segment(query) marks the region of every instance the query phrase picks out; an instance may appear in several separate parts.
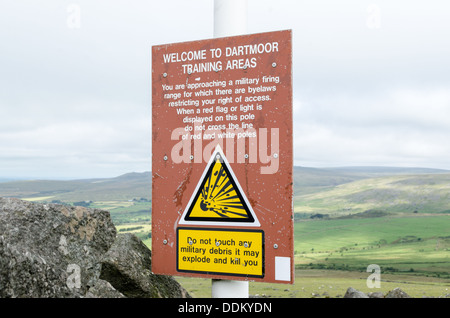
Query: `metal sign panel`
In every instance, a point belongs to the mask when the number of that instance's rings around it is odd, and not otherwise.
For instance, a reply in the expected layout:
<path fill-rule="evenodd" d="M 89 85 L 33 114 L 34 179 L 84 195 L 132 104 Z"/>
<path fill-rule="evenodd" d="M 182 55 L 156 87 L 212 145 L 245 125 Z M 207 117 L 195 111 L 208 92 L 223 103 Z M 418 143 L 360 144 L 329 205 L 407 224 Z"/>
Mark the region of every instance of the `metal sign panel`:
<path fill-rule="evenodd" d="M 292 104 L 292 35 L 290 30 L 155 46 L 152 49 L 152 271 L 157 274 L 284 283 L 294 283 L 293 247 Z"/>

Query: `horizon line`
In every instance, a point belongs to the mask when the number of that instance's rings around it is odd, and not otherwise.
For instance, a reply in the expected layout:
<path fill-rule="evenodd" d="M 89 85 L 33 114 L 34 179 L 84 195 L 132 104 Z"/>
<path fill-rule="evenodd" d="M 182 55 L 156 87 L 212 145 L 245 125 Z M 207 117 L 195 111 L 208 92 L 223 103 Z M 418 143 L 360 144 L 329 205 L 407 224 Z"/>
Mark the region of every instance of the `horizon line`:
<path fill-rule="evenodd" d="M 151 170 L 144 171 L 132 171 L 113 176 L 106 177 L 96 176 L 78 176 L 46 177 L 20 177 L 0 176 L 0 183 L 19 181 L 78 181 L 85 180 L 108 179 L 112 179 L 122 177 L 131 174 L 140 174 L 151 173 Z M 338 166 L 333 166 L 317 167 L 313 166 L 293 165 L 293 169 L 298 168 L 325 170 L 336 169 L 402 169 L 406 170 L 410 169 L 414 169 L 421 170 L 419 169 L 434 171 L 439 172 L 450 172 L 450 169 L 438 168 L 433 168 L 422 166 L 413 166 L 377 165 L 360 165 Z"/>

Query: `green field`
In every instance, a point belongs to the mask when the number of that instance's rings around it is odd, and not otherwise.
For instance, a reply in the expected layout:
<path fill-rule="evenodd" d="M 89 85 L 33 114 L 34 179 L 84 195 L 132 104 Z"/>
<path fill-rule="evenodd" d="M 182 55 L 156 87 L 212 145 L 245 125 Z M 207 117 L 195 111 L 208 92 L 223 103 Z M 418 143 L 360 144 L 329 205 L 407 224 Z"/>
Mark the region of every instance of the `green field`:
<path fill-rule="evenodd" d="M 124 224 L 142 223 L 142 222 L 150 224 L 151 222 L 151 202 L 141 202 L 119 201 L 99 201 L 91 204 L 90 207 L 106 210 L 110 212 L 114 223 L 116 226 Z"/>
<path fill-rule="evenodd" d="M 385 295 L 390 291 L 396 288 L 400 288 L 410 296 L 415 298 L 430 297 L 446 297 L 450 292 L 450 281 L 440 278 L 429 278 L 431 277 L 386 274 L 382 273 L 381 276 L 380 288 L 369 288 L 367 285 L 367 280 L 370 273 L 365 272 L 326 270 L 317 270 L 311 269 L 307 270 L 295 269 L 295 281 L 292 285 L 250 282 L 249 285 L 249 294 L 253 296 L 277 298 L 342 298 L 349 287 L 352 287 L 366 293 L 375 292 L 381 292 Z M 211 280 L 207 279 L 184 277 L 174 277 L 190 294 L 193 298 L 211 298 Z"/>
<path fill-rule="evenodd" d="M 355 270 L 365 270 L 369 264 L 377 264 L 386 272 L 396 273 L 394 272 L 450 278 L 450 216 L 429 216 L 384 217 L 376 218 L 324 220 L 301 222 L 295 223 L 295 262 L 299 268 L 309 268 Z"/>
<path fill-rule="evenodd" d="M 305 221 L 294 223 L 295 273 L 295 284 L 287 285 L 250 282 L 250 294 L 271 297 L 309 298 L 314 297 L 342 297 L 350 286 L 365 292 L 381 292 L 385 294 L 398 287 L 413 297 L 440 297 L 450 294 L 450 216 L 429 216 L 387 217 L 359 219 L 338 219 Z M 177 277 L 178 281 L 195 297 L 211 297 L 211 280 L 194 278 Z M 371 264 L 378 264 L 381 269 L 381 288 L 370 289 L 365 282 L 371 273 L 367 273 L 367 267 Z"/>

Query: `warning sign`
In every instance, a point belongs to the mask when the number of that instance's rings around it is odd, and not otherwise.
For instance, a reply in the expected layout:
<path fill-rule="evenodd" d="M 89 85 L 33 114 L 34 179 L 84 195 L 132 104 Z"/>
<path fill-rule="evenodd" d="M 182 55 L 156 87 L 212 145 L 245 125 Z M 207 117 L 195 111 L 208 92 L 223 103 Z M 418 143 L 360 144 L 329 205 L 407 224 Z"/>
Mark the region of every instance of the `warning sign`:
<path fill-rule="evenodd" d="M 221 279 L 251 280 L 262 282 L 292 284 L 294 279 L 293 204 L 292 31 L 280 31 L 157 45 L 152 47 L 152 230 L 152 271 L 156 274 Z"/>
<path fill-rule="evenodd" d="M 182 218 L 179 224 L 222 225 L 234 225 L 238 224 L 252 226 L 260 226 L 260 225 L 245 195 L 224 154 L 219 146 L 217 146 L 186 208 Z"/>
<path fill-rule="evenodd" d="M 201 273 L 232 275 L 260 278 L 264 276 L 264 232 L 259 230 L 235 230 L 192 228 L 177 228 L 177 267 L 178 271 Z"/>

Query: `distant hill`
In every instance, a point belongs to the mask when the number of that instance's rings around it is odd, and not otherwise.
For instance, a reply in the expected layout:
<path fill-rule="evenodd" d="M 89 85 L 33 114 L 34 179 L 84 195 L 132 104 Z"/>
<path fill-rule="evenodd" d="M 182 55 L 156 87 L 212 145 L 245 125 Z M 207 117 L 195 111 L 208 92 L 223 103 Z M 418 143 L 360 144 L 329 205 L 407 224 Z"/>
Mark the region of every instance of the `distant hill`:
<path fill-rule="evenodd" d="M 60 200 L 65 202 L 84 201 L 105 201 L 112 200 L 114 201 L 127 200 L 135 198 L 141 198 L 151 199 L 151 172 L 145 172 L 141 173 L 129 173 L 113 178 L 108 178 L 88 179 L 64 181 L 45 180 L 15 181 L 0 183 L 0 196 L 7 197 L 11 196 L 21 198 L 36 198 L 49 197 L 49 201 L 54 200 Z"/>
<path fill-rule="evenodd" d="M 331 216 L 341 216 L 376 209 L 386 212 L 429 213 L 450 213 L 450 171 L 446 170 L 419 168 L 375 167 L 350 167 L 328 168 L 294 167 L 294 211 L 308 217 L 315 214 L 325 214 Z M 132 172 L 113 178 L 102 178 L 64 181 L 46 180 L 18 181 L 0 182 L 0 197 L 14 197 L 45 201 L 59 200 L 63 202 L 92 201 L 124 201 L 143 198 L 151 201 L 151 172 L 144 172 L 140 173 Z"/>
<path fill-rule="evenodd" d="M 330 185 L 326 185 L 325 178 L 323 185 L 309 186 L 308 190 L 296 189 L 294 197 L 294 211 L 308 215 L 316 214 L 325 215 L 332 217 L 373 211 L 384 213 L 450 213 L 450 171 L 443 170 L 390 168 L 363 169 L 359 168 L 355 169 L 347 168 L 343 169 L 329 169 L 328 172 L 337 171 L 339 177 L 330 178 Z"/>
<path fill-rule="evenodd" d="M 300 167 L 298 166 L 293 168 L 294 174 L 294 191 L 296 195 L 301 194 L 316 192 L 322 189 L 328 189 L 343 184 L 365 179 L 386 176 L 401 175 L 416 174 L 420 175 L 427 174 L 437 174 L 450 173 L 449 170 L 422 168 L 383 167 L 372 167 L 372 166 L 324 168 L 320 168 Z"/>
<path fill-rule="evenodd" d="M 428 168 L 414 167 L 392 167 L 370 166 L 357 166 L 353 167 L 348 167 L 324 168 L 324 170 L 330 171 L 338 173 L 343 173 L 351 175 L 355 175 L 369 177 L 375 177 L 395 175 L 416 174 L 431 174 L 450 173 L 450 170 Z"/>

